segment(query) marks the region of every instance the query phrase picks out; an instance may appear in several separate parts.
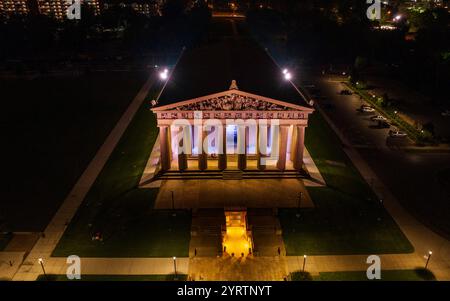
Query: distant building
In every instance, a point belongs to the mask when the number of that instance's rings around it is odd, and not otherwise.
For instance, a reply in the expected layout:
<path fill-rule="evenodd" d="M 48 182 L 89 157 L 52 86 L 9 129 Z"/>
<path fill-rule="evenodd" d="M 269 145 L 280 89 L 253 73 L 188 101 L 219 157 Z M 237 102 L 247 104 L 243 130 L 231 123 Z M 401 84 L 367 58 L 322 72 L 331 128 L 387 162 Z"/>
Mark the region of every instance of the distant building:
<path fill-rule="evenodd" d="M 25 15 L 29 13 L 29 3 L 28 5 L 29 0 L 0 0 L 0 13 L 3 15 Z"/>
<path fill-rule="evenodd" d="M 104 0 L 104 4 L 103 8 L 106 10 L 117 6 L 124 7 L 130 7 L 139 13 L 148 16 L 158 16 L 162 14 L 162 8 L 167 0 Z"/>
<path fill-rule="evenodd" d="M 37 0 L 38 4 L 39 13 L 41 14 L 55 17 L 57 19 L 64 19 L 66 16 L 66 12 L 69 5 L 66 0 Z M 100 14 L 101 10 L 101 6 L 100 4 L 101 0 L 81 0 L 81 3 L 85 3 L 91 7 L 96 15 Z"/>
<path fill-rule="evenodd" d="M 14 15 L 42 14 L 54 17 L 57 19 L 61 20 L 66 17 L 66 12 L 69 5 L 66 0 L 0 0 L 0 13 L 7 16 Z M 100 14 L 101 10 L 101 4 L 102 0 L 81 0 L 81 2 L 86 4 L 93 8 L 95 14 Z"/>

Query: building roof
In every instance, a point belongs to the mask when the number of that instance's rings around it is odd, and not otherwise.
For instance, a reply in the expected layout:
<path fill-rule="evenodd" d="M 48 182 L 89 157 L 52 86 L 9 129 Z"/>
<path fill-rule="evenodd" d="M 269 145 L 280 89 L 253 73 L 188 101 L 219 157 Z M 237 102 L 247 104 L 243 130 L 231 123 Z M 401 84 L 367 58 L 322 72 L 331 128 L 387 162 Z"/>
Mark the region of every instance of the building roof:
<path fill-rule="evenodd" d="M 157 107 L 171 104 L 228 90 L 232 80 L 236 80 L 239 90 L 275 99 L 297 105 L 307 106 L 307 102 L 303 99 L 289 81 L 284 80 L 282 72 L 265 50 L 254 42 L 247 39 L 226 39 L 219 42 L 185 51 L 180 59 L 159 99 Z"/>

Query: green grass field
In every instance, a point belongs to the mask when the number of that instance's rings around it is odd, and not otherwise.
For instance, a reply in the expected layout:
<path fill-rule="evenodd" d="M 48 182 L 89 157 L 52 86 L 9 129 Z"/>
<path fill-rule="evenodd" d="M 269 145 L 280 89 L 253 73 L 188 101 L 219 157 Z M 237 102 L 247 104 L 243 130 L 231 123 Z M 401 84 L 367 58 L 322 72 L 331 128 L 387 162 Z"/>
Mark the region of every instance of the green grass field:
<path fill-rule="evenodd" d="M 315 208 L 302 210 L 300 219 L 296 217 L 297 209 L 279 209 L 279 216 L 283 231 L 283 236 L 287 251 L 287 255 L 301 255 L 360 254 L 404 253 L 413 252 L 413 248 L 398 226 L 379 202 L 369 186 L 364 180 L 343 151 L 340 141 L 317 111 L 310 117 L 310 122 L 306 135 L 306 146 L 326 181 L 327 187 L 307 188 L 315 204 Z"/>
<path fill-rule="evenodd" d="M 180 281 L 184 281 L 187 279 L 187 275 L 182 274 L 176 276 L 172 274 L 168 275 L 82 275 L 80 280 L 69 280 L 66 275 L 59 275 L 51 274 L 46 276 L 42 274 L 38 276 L 37 281 L 172 281 L 176 280 Z"/>
<path fill-rule="evenodd" d="M 430 271 L 422 269 L 417 269 L 413 270 L 387 270 L 381 271 L 381 280 L 369 280 L 366 275 L 366 271 L 358 271 L 336 272 L 325 272 L 319 273 L 319 276 L 313 278 L 314 280 L 327 281 L 427 281 L 436 280 L 434 275 Z"/>
<path fill-rule="evenodd" d="M 158 133 L 154 114 L 149 109 L 148 103 L 144 103 L 135 116 L 80 207 L 54 251 L 53 256 L 66 256 L 73 254 L 83 257 L 155 257 L 188 256 L 190 234 L 191 214 L 186 211 L 178 211 L 176 216 L 172 216 L 172 212 L 161 210 L 153 210 L 154 201 L 158 193 L 158 189 L 141 189 L 137 188 L 141 176 Z M 101 232 L 102 241 L 92 240 L 92 236 Z"/>

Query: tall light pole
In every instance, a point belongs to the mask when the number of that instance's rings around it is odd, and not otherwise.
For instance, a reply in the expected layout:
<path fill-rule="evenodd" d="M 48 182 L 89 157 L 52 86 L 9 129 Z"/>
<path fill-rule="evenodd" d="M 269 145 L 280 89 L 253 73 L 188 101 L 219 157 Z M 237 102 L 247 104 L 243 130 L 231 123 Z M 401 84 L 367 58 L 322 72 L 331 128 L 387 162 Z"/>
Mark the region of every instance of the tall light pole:
<path fill-rule="evenodd" d="M 303 258 L 303 265 L 302 272 L 306 271 L 305 270 L 306 262 L 307 255 L 304 255 Z"/>
<path fill-rule="evenodd" d="M 174 280 L 178 279 L 177 278 L 177 273 L 176 262 L 176 258 L 174 255 L 173 259 L 174 271 L 174 276 L 175 274 Z"/>
<path fill-rule="evenodd" d="M 428 254 L 427 260 L 425 265 L 425 269 L 427 269 L 430 259 L 432 255 L 432 251 L 429 251 Z"/>
<path fill-rule="evenodd" d="M 174 195 L 174 191 L 171 191 L 171 195 L 172 205 L 172 210 L 175 210 Z"/>
<path fill-rule="evenodd" d="M 176 216 L 175 207 L 174 192 L 175 191 L 171 191 L 172 208 L 173 211 L 172 216 Z"/>
<path fill-rule="evenodd" d="M 49 280 L 44 267 L 44 262 L 42 258 L 39 258 L 38 261 L 40 264 L 44 275 L 47 281 L 48 280 Z"/>
<path fill-rule="evenodd" d="M 297 210 L 298 208 L 296 216 L 298 219 L 300 216 L 300 210 L 302 198 L 303 193 L 301 192 L 299 192 L 298 202 L 297 205 Z"/>

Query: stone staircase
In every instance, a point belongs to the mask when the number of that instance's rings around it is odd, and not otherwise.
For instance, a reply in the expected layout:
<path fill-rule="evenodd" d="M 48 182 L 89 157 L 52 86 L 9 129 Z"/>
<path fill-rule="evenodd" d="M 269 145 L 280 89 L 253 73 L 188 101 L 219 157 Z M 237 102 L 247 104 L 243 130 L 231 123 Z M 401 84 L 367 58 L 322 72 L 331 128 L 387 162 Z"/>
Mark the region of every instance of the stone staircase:
<path fill-rule="evenodd" d="M 223 180 L 239 180 L 243 178 L 243 172 L 239 170 L 231 171 L 226 171 L 226 170 L 222 172 L 222 176 Z"/>
<path fill-rule="evenodd" d="M 309 175 L 305 172 L 300 172 L 293 170 L 280 171 L 276 170 L 268 170 L 264 171 L 252 170 L 229 170 L 221 171 L 217 170 L 205 171 L 197 171 L 194 170 L 190 171 L 167 171 L 163 173 L 159 173 L 155 179 L 164 180 L 187 180 L 191 179 L 195 180 L 202 179 L 218 179 L 229 180 L 252 179 L 269 179 L 284 178 L 288 179 L 297 178 L 309 178 Z"/>

